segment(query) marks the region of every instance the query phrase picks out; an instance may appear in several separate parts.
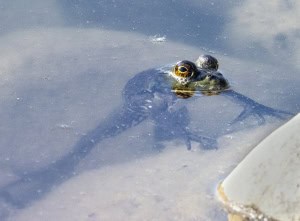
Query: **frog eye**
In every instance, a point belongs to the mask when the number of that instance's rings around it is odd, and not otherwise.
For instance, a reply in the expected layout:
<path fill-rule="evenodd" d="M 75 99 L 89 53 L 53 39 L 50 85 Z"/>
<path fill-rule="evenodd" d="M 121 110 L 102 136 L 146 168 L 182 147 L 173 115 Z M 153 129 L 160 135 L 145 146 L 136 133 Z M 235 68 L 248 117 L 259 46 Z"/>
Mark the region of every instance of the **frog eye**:
<path fill-rule="evenodd" d="M 218 61 L 216 58 L 210 55 L 202 55 L 197 59 L 196 64 L 198 68 L 205 69 L 213 71 L 217 71 L 219 66 Z"/>
<path fill-rule="evenodd" d="M 194 63 L 193 63 L 189 61 L 179 61 L 175 66 L 173 71 L 176 76 L 181 78 L 185 78 L 187 79 L 193 76 L 194 76 L 195 73 L 197 73 L 197 68 Z"/>
<path fill-rule="evenodd" d="M 189 70 L 185 67 L 183 66 L 179 66 L 181 67 L 178 67 L 178 70 L 181 72 L 187 72 Z"/>

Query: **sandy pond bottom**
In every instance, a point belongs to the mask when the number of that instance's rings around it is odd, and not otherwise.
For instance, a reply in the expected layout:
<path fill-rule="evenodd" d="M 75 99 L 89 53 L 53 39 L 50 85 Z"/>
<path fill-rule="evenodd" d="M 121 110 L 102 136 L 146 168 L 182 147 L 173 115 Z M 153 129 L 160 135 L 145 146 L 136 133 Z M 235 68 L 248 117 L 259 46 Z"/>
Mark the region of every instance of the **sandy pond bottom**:
<path fill-rule="evenodd" d="M 130 77 L 141 71 L 185 59 L 194 60 L 202 53 L 201 49 L 169 41 L 162 44 L 153 44 L 148 37 L 129 33 L 90 29 L 81 30 L 73 29 L 48 29 L 12 33 L 1 38 L 0 71 L 3 78 L 0 89 L 1 95 L 0 124 L 0 188 L 20 178 L 20 174 L 29 173 L 46 167 L 56 160 L 70 152 L 74 144 L 83 134 L 97 126 L 110 113 L 122 103 L 122 89 Z M 118 136 L 99 143 L 92 153 L 84 161 L 88 166 L 80 164 L 77 175 L 55 188 L 41 199 L 22 209 L 15 210 L 0 202 L 0 219 L 4 217 L 11 221 L 60 220 L 66 221 L 103 220 L 195 220 L 200 221 L 227 220 L 215 197 L 215 189 L 218 184 L 262 138 L 279 125 L 270 124 L 219 138 L 219 149 L 209 151 L 199 150 L 194 144 L 193 151 L 187 151 L 184 145 L 175 142 L 167 143 L 165 149 L 160 153 L 146 152 L 154 141 L 146 135 L 152 125 L 144 123 Z M 294 79 L 281 74 L 280 69 L 267 65 L 260 65 L 228 57 L 216 55 L 230 78 L 234 89 L 266 105 L 282 109 L 286 107 L 291 109 L 296 105 L 299 97 L 287 95 Z M 223 127 L 240 113 L 240 107 L 221 98 L 211 97 L 194 101 L 187 105 L 191 118 L 191 128 L 203 130 L 209 134 Z M 129 141 L 128 136 L 141 134 L 140 138 Z M 275 98 L 269 94 L 275 87 L 278 91 Z M 257 85 L 264 90 L 257 92 Z M 129 151 L 121 152 L 121 147 Z M 134 142 L 136 150 L 131 146 Z M 279 76 L 277 82 L 274 76 Z"/>
<path fill-rule="evenodd" d="M 175 142 L 166 143 L 166 148 L 160 153 L 154 154 L 132 161 L 83 172 L 56 188 L 43 199 L 22 210 L 12 212 L 9 220 L 27 221 L 50 220 L 82 221 L 87 220 L 201 220 L 226 220 L 226 215 L 223 211 L 215 195 L 215 190 L 218 184 L 238 163 L 251 149 L 250 141 L 254 139 L 259 140 L 275 126 L 271 125 L 253 131 L 249 131 L 219 138 L 220 147 L 218 150 L 204 151 L 194 146 L 192 151 L 187 151 L 185 147 Z"/>

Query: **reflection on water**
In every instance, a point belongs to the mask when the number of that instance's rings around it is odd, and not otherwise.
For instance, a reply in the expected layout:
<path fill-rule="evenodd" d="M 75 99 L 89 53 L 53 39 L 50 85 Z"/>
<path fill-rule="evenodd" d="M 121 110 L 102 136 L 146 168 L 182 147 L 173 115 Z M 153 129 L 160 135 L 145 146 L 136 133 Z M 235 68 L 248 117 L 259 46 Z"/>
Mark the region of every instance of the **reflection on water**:
<path fill-rule="evenodd" d="M 267 60 L 276 63 L 276 65 L 280 62 L 292 67 L 299 69 L 300 47 L 300 27 L 299 23 L 300 17 L 300 5 L 299 1 L 279 0 L 264 2 L 257 0 L 246 0 L 242 5 L 234 8 L 231 15 L 232 21 L 226 24 L 226 32 L 231 35 L 232 41 L 229 41 L 239 54 L 244 53 L 244 50 L 252 51 L 251 55 L 261 59 Z"/>
<path fill-rule="evenodd" d="M 219 178 L 229 171 L 244 155 L 255 144 L 274 127 L 257 127 L 280 118 L 288 117 L 288 113 L 277 109 L 299 112 L 300 108 L 297 83 L 300 79 L 293 71 L 298 68 L 295 62 L 298 55 L 298 28 L 291 13 L 299 9 L 298 3 L 277 0 L 273 3 L 261 3 L 261 8 L 272 7 L 261 21 L 248 20 L 246 9 L 258 19 L 261 12 L 248 1 L 233 1 L 229 4 L 219 1 L 192 1 L 188 2 L 168 1 L 91 1 L 87 4 L 77 0 L 51 1 L 39 2 L 32 0 L 27 5 L 18 1 L 7 3 L 0 1 L 5 14 L 0 22 L 1 34 L 0 48 L 1 119 L 0 160 L 0 219 L 21 220 L 40 220 L 35 216 L 38 211 L 53 211 L 43 218 L 54 220 L 70 215 L 97 220 L 100 210 L 104 220 L 109 220 L 109 215 L 116 217 L 129 217 L 133 220 L 156 217 L 155 210 L 166 220 L 175 217 L 179 220 L 224 220 L 224 216 L 217 208 L 212 191 Z M 195 59 L 201 52 L 200 48 L 221 51 L 228 56 L 216 56 L 222 60 L 225 73 L 233 87 L 229 90 L 213 92 L 199 90 L 199 85 L 183 85 L 167 81 L 161 69 L 149 69 L 138 74 L 128 80 L 133 73 L 183 59 Z M 243 61 L 232 56 L 232 52 L 255 53 L 259 58 L 263 47 L 267 53 L 280 57 L 286 52 L 291 56 L 289 67 L 277 62 L 278 67 L 269 66 L 264 62 Z M 276 14 L 288 12 L 286 30 L 278 22 L 275 30 L 257 32 L 269 18 L 280 19 Z M 157 34 L 167 38 L 159 44 L 153 44 L 148 38 Z M 258 46 L 239 44 L 245 39 L 261 44 Z M 89 194 L 81 193 L 87 186 L 93 187 Z M 103 31 L 102 28 L 120 30 L 123 32 Z M 271 63 L 277 60 L 269 55 L 268 59 Z M 77 200 L 67 201 L 79 193 Z M 15 13 L 24 19 L 13 19 Z M 79 200 L 87 200 L 88 203 L 80 204 Z M 250 29 L 244 30 L 244 21 Z M 89 161 L 96 163 L 86 167 Z M 231 42 L 237 43 L 230 49 Z M 92 169 L 88 174 L 81 172 Z M 64 127 L 57 129 L 58 123 Z M 252 34 L 248 35 L 247 30 L 251 30 Z M 271 37 L 276 40 L 269 43 Z"/>
<path fill-rule="evenodd" d="M 224 22 L 224 8 L 230 8 L 231 4 L 226 4 L 219 0 L 214 4 L 209 0 L 199 2 L 195 1 L 189 2 L 169 0 L 160 1 L 156 0 L 150 2 L 146 1 L 126 0 L 128 1 L 116 0 L 112 1 L 108 0 L 95 0 L 89 1 L 89 4 L 79 0 L 63 0 L 62 2 L 64 13 L 68 22 L 71 26 L 88 27 L 97 27 L 143 33 L 149 36 L 158 35 L 166 36 L 168 39 L 183 41 L 197 45 L 216 45 L 220 48 L 220 41 L 216 38 L 221 33 Z"/>

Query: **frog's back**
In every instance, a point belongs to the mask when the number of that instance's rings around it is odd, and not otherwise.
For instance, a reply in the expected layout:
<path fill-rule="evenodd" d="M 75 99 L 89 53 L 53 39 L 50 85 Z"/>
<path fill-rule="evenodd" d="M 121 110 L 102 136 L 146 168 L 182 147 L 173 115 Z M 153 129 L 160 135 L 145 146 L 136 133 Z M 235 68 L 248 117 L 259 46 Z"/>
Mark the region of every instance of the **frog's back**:
<path fill-rule="evenodd" d="M 170 84 L 167 79 L 168 77 L 168 73 L 163 70 L 159 68 L 154 68 L 139 73 L 129 80 L 125 86 L 124 90 L 123 91 L 123 96 L 126 102 L 127 101 L 131 100 L 133 97 L 137 96 L 150 95 L 160 91 L 165 88 L 166 88 L 166 85 L 170 86 Z"/>

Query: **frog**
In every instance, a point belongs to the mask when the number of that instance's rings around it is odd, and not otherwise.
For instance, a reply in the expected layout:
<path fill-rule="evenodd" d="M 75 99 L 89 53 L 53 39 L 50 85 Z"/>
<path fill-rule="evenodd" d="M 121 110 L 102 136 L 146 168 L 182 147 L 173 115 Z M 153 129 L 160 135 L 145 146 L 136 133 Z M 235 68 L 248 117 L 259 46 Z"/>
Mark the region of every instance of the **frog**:
<path fill-rule="evenodd" d="M 102 122 L 95 128 L 85 134 L 75 143 L 70 152 L 45 168 L 25 174 L 22 174 L 18 180 L 2 188 L 0 192 L 0 199 L 16 208 L 23 208 L 30 204 L 32 201 L 40 199 L 54 187 L 74 176 L 76 167 L 93 149 L 98 144 L 105 139 L 115 137 L 127 130 L 140 124 L 146 120 L 151 120 L 154 124 L 153 135 L 155 139 L 154 150 L 162 151 L 164 147 L 161 143 L 166 140 L 179 139 L 183 140 L 188 151 L 192 150 L 192 142 L 199 143 L 199 146 L 205 150 L 217 148 L 217 137 L 209 137 L 189 129 L 190 117 L 185 103 L 204 96 L 224 96 L 243 107 L 243 111 L 228 125 L 232 125 L 251 116 L 257 117 L 259 126 L 265 122 L 265 116 L 268 115 L 277 118 L 282 119 L 291 113 L 274 109 L 258 103 L 250 98 L 231 89 L 228 81 L 218 69 L 219 64 L 217 59 L 210 55 L 202 55 L 194 62 L 187 60 L 178 61 L 174 64 L 170 64 L 157 68 L 148 69 L 137 74 L 127 81 L 122 93 L 124 103 L 114 111 Z"/>

